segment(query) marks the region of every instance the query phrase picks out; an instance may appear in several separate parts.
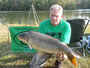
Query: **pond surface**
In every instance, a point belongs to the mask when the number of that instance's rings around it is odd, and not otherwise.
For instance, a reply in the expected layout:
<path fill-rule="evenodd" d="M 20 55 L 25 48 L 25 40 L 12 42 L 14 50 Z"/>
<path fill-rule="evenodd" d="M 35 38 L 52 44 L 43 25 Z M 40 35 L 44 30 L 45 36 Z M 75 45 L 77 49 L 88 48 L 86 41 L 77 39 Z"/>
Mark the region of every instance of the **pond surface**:
<path fill-rule="evenodd" d="M 36 16 L 34 18 L 34 13 L 31 11 L 32 12 L 28 11 L 0 11 L 0 24 L 35 24 L 36 22 L 35 18 Z M 64 10 L 63 17 L 63 19 L 67 20 L 68 19 L 81 18 L 86 19 L 90 19 L 90 9 L 82 9 L 78 10 Z M 39 19 L 39 22 L 37 23 L 39 23 L 49 18 L 49 11 L 37 11 L 37 15 Z"/>

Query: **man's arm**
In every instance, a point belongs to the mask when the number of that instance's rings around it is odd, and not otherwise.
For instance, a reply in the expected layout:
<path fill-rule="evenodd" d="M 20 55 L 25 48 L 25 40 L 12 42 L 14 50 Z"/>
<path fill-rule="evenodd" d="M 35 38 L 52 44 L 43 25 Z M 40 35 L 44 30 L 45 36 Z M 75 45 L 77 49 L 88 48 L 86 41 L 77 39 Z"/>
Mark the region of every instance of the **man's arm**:
<path fill-rule="evenodd" d="M 42 23 L 40 23 L 39 27 L 39 31 L 37 31 L 43 34 L 45 33 L 44 26 L 43 28 Z"/>
<path fill-rule="evenodd" d="M 71 27 L 69 23 L 68 25 L 66 25 L 61 35 L 60 41 L 64 43 L 69 44 L 70 43 L 71 35 Z"/>

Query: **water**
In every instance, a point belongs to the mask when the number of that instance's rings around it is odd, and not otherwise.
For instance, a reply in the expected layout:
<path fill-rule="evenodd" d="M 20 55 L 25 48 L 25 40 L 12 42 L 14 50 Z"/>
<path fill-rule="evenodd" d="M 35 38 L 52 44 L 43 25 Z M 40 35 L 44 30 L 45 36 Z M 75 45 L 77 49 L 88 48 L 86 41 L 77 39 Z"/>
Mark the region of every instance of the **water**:
<path fill-rule="evenodd" d="M 0 25 L 3 24 L 35 24 L 35 21 L 34 16 L 32 12 L 30 13 L 30 17 L 29 15 L 29 11 L 0 11 Z M 82 9 L 78 10 L 64 10 L 63 17 L 63 19 L 68 20 L 66 19 L 70 19 L 79 18 L 90 19 L 90 9 Z M 37 11 L 38 16 L 40 21 L 39 23 L 49 18 L 49 11 Z M 29 19 L 28 20 L 28 18 L 29 18 Z"/>

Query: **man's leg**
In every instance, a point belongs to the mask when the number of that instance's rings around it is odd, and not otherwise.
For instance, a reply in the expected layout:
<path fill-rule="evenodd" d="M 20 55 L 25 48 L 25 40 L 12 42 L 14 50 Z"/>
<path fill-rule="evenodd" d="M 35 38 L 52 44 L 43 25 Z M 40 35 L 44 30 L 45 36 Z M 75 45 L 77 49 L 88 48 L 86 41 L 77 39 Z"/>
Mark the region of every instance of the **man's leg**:
<path fill-rule="evenodd" d="M 43 66 L 47 60 L 51 57 L 51 54 L 39 52 L 40 53 L 35 54 L 33 58 L 32 57 L 32 62 L 30 64 L 30 68 L 43 68 Z"/>
<path fill-rule="evenodd" d="M 56 60 L 55 63 L 55 68 L 62 68 L 62 64 L 61 61 Z"/>

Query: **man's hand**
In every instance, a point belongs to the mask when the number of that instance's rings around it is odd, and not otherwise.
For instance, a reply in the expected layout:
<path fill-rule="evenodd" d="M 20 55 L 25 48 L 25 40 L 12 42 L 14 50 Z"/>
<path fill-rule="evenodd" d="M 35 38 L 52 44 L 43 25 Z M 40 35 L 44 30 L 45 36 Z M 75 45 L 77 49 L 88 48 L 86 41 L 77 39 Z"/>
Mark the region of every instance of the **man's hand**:
<path fill-rule="evenodd" d="M 66 60 L 67 58 L 67 56 L 61 52 L 60 51 L 57 55 L 56 59 L 62 61 Z"/>

